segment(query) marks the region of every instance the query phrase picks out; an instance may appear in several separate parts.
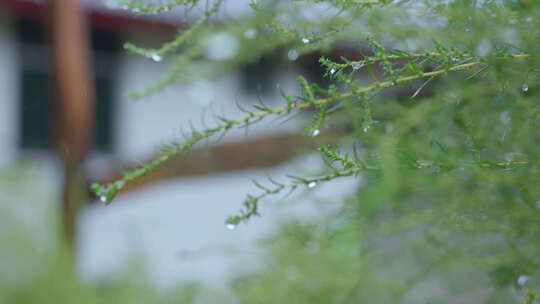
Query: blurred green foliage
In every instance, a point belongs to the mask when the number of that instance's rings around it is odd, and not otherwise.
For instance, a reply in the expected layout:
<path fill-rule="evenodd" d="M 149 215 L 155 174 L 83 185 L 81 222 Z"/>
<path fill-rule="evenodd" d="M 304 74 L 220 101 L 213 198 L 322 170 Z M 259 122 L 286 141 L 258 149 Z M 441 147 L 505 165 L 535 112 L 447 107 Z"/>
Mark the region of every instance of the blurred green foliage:
<path fill-rule="evenodd" d="M 53 303 L 57 304 L 64 303 L 193 303 L 201 288 L 196 284 L 187 284 L 166 290 L 157 288 L 150 280 L 143 263 L 134 256 L 131 261 L 126 261 L 123 273 L 105 281 L 87 281 L 82 279 L 76 269 L 72 251 L 61 242 L 60 215 L 57 204 L 55 204 L 58 186 L 50 177 L 51 170 L 35 161 L 24 161 L 9 168 L 0 169 L 0 234 L 0 303 Z"/>
<path fill-rule="evenodd" d="M 279 232 L 265 244 L 270 250 L 262 269 L 230 282 L 235 294 L 232 301 L 246 303 L 538 303 L 540 290 L 540 69 L 540 2 L 531 0 L 491 1 L 454 0 L 450 1 L 251 1 L 255 16 L 236 19 L 222 19 L 222 25 L 206 24 L 210 14 L 219 14 L 220 10 L 209 10 L 194 30 L 182 32 L 174 41 L 158 49 L 143 49 L 128 43 L 127 49 L 159 62 L 166 56 L 176 57 L 170 75 L 133 96 L 140 98 L 157 92 L 171 83 L 221 75 L 271 53 L 282 53 L 284 65 L 296 60 L 295 56 L 287 56 L 292 50 L 299 55 L 316 54 L 326 71 L 325 76 L 333 85 L 323 88 L 300 77 L 301 96 L 289 96 L 283 91 L 283 107 L 269 108 L 262 102 L 239 119 L 218 118 L 219 124 L 203 130 L 191 130 L 184 141 L 165 147 L 162 155 L 109 185 L 94 184 L 93 189 L 107 204 L 128 183 L 144 175 L 169 159 L 190 149 L 199 141 L 258 121 L 268 116 L 282 116 L 301 111 L 313 111 L 314 119 L 306 128 L 310 137 L 328 129 L 333 136 L 331 147 L 321 145 L 321 151 L 327 164 L 326 170 L 309 177 L 294 177 L 289 184 L 274 184 L 274 188 L 261 187 L 262 194 L 248 196 L 239 215 L 232 217 L 228 223 L 235 225 L 258 214 L 258 201 L 282 190 L 314 185 L 336 178 L 361 176 L 355 194 L 346 199 L 335 212 L 316 219 L 285 223 Z M 9 301 L 38 301 L 52 294 L 76 303 L 69 296 L 87 298 L 89 303 L 102 301 L 154 302 L 159 296 L 144 288 L 126 286 L 97 289 L 88 287 L 66 273 L 63 258 L 54 258 L 44 275 L 39 275 L 30 286 L 9 294 Z M 205 49 L 216 33 L 238 42 L 236 54 L 209 61 L 210 68 L 200 71 Z M 120 3 L 137 13 L 156 13 L 177 5 L 190 5 L 199 1 L 176 1 L 166 5 L 133 1 Z M 323 8 L 331 13 L 315 19 L 306 12 L 311 8 Z M 187 288 L 178 302 L 189 301 L 195 289 Z M 70 290 L 64 294 L 50 278 L 56 278 Z"/>
<path fill-rule="evenodd" d="M 274 52 L 283 52 L 290 62 L 305 54 L 321 55 L 320 62 L 331 85 L 323 88 L 299 76 L 300 96 L 289 96 L 283 91 L 284 107 L 270 108 L 261 101 L 254 110 L 241 108 L 247 116 L 239 119 L 217 118 L 223 123 L 203 130 L 193 130 L 184 141 L 165 148 L 162 156 L 126 175 L 124 179 L 109 185 L 94 185 L 94 189 L 108 204 L 125 184 L 147 173 L 174 155 L 183 153 L 200 140 L 254 123 L 268 116 L 286 116 L 290 113 L 309 110 L 315 114 L 312 121 L 306 128 L 307 134 L 316 138 L 326 128 L 334 134 L 331 146 L 322 140 L 320 150 L 327 165 L 326 170 L 309 177 L 293 177 L 289 184 L 272 181 L 270 187 L 257 182 L 261 195 L 248 195 L 239 214 L 228 219 L 228 225 L 236 225 L 258 214 L 259 201 L 287 189 L 293 190 L 345 176 L 362 176 L 356 194 L 344 201 L 338 211 L 320 218 L 284 224 L 280 232 L 265 245 L 273 252 L 261 270 L 237 279 L 232 284 L 240 303 L 534 303 L 540 290 L 540 126 L 539 83 L 540 2 L 534 1 L 472 1 L 468 0 L 438 1 L 251 1 L 256 18 L 224 19 L 220 29 L 198 23 L 199 36 L 188 30 L 177 38 L 187 48 L 178 55 L 182 68 L 175 69 L 159 83 L 137 94 L 138 99 L 158 91 L 190 69 L 190 61 L 204 55 L 205 39 L 218 31 L 234 38 L 251 29 L 253 37 L 245 38 L 236 55 L 212 63 L 213 70 L 220 74 Z M 160 49 L 144 49 L 127 44 L 127 50 L 147 56 L 175 54 L 169 44 Z M 155 12 L 156 6 L 130 1 L 139 12 Z M 318 9 L 332 13 L 317 15 Z"/>

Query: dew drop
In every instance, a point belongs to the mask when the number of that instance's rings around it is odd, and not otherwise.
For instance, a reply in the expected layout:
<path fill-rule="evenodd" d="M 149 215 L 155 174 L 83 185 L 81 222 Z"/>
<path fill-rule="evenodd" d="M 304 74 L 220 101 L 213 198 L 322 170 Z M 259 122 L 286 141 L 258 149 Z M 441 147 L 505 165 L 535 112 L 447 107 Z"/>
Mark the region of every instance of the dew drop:
<path fill-rule="evenodd" d="M 359 70 L 361 67 L 360 63 L 353 63 L 352 66 L 353 70 Z"/>
<path fill-rule="evenodd" d="M 526 82 L 524 85 L 523 83 L 522 90 L 523 92 L 527 92 L 529 89 L 528 85 Z"/>
<path fill-rule="evenodd" d="M 515 155 L 519 153 L 513 153 L 509 152 L 511 153 L 505 153 L 504 157 L 505 161 L 509 162 L 514 161 Z"/>
<path fill-rule="evenodd" d="M 306 44 L 310 42 L 310 40 L 306 38 L 303 38 L 301 39 L 304 44 Z"/>
<path fill-rule="evenodd" d="M 227 229 L 230 230 L 234 230 L 236 228 L 236 224 L 231 223 L 227 223 L 226 226 Z"/>
<path fill-rule="evenodd" d="M 159 55 L 157 53 L 153 53 L 151 56 L 151 59 L 156 62 L 161 62 L 163 58 Z"/>
<path fill-rule="evenodd" d="M 312 181 L 308 183 L 308 188 L 314 188 L 317 184 L 317 182 L 316 181 Z"/>
<path fill-rule="evenodd" d="M 289 50 L 287 56 L 290 61 L 292 61 L 296 60 L 299 56 L 298 52 L 294 49 L 290 49 L 292 50 Z"/>
<path fill-rule="evenodd" d="M 529 278 L 527 275 L 521 275 L 519 276 L 517 281 L 518 285 L 523 286 L 525 285 Z"/>
<path fill-rule="evenodd" d="M 104 203 L 107 203 L 107 197 L 105 195 L 101 195 L 103 196 L 100 196 L 100 201 Z"/>
<path fill-rule="evenodd" d="M 313 131 L 312 136 L 313 137 L 315 137 L 320 134 L 320 130 L 317 129 Z"/>
<path fill-rule="evenodd" d="M 429 168 L 433 166 L 433 162 L 432 162 L 428 160 L 417 160 L 417 168 L 421 169 L 422 168 Z"/>
<path fill-rule="evenodd" d="M 336 71 L 333 67 L 330 71 L 331 74 L 333 75 Z"/>

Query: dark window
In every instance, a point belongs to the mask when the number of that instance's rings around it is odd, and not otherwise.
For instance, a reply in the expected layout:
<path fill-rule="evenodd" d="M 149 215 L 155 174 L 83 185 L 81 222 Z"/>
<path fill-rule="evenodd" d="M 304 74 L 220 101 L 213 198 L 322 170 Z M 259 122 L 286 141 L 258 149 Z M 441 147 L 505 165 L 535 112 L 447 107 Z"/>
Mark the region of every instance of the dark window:
<path fill-rule="evenodd" d="M 100 150 L 111 151 L 113 147 L 112 128 L 113 116 L 114 106 L 113 108 L 114 88 L 114 79 L 111 77 L 96 77 L 95 81 L 96 89 L 96 106 L 97 108 L 95 120 L 95 141 L 96 147 Z"/>
<path fill-rule="evenodd" d="M 38 22 L 26 20 L 21 20 L 18 25 L 18 40 L 20 44 L 21 68 L 21 93 L 20 122 L 21 126 L 20 147 L 24 149 L 44 149 L 51 148 L 52 142 L 52 129 L 54 120 L 53 99 L 53 76 L 51 72 L 51 63 L 50 50 L 46 43 L 44 27 Z M 95 97 L 96 112 L 94 126 L 95 148 L 102 151 L 111 151 L 113 146 L 112 127 L 114 115 L 114 92 L 116 72 L 116 55 L 120 49 L 119 41 L 114 34 L 103 31 L 93 31 L 91 35 L 94 67 Z"/>
<path fill-rule="evenodd" d="M 49 131 L 48 127 L 53 120 L 53 113 L 51 105 L 51 88 L 49 84 L 50 79 L 46 73 L 35 71 L 22 71 L 22 88 L 21 96 L 22 100 L 21 109 L 22 119 L 20 119 L 21 123 L 21 146 L 24 148 L 46 148 L 49 144 Z"/>
<path fill-rule="evenodd" d="M 261 95 L 265 95 L 272 94 L 272 90 L 275 89 L 274 82 L 275 82 L 274 75 L 275 63 L 272 63 L 272 58 L 266 57 L 262 57 L 257 61 L 250 63 L 243 68 L 242 73 L 242 82 L 244 90 L 249 94 L 255 95 L 260 93 Z"/>
<path fill-rule="evenodd" d="M 301 70 L 302 75 L 307 79 L 309 83 L 316 83 L 320 87 L 324 89 L 328 88 L 328 87 L 332 82 L 329 77 L 323 77 L 326 71 L 324 67 L 318 62 L 318 57 L 312 56 L 304 58 L 299 59 L 299 66 Z"/>

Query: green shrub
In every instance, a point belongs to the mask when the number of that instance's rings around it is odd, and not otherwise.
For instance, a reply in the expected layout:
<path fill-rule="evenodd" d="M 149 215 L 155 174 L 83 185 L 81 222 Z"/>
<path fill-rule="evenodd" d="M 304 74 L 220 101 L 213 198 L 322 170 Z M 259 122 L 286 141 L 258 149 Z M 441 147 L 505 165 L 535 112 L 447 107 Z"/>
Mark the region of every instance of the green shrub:
<path fill-rule="evenodd" d="M 320 1 L 251 1 L 252 15 L 230 19 L 220 12 L 220 0 L 208 2 L 205 16 L 160 49 L 147 49 L 126 43 L 126 49 L 158 61 L 167 56 L 176 58 L 170 73 L 158 82 L 131 94 L 135 99 L 153 94 L 180 78 L 195 81 L 195 76 L 185 74 L 193 61 L 202 58 L 207 41 L 218 33 L 241 42 L 233 55 L 211 61 L 214 76 L 221 75 L 271 54 L 279 54 L 284 63 L 294 64 L 298 56 L 317 55 L 329 86 L 310 82 L 299 75 L 300 96 L 290 96 L 284 91 L 282 106 L 268 107 L 262 100 L 252 109 L 243 109 L 245 117 L 217 117 L 220 123 L 201 130 L 192 130 L 183 141 L 166 146 L 155 160 L 125 174 L 123 179 L 107 185 L 93 184 L 93 190 L 108 204 L 126 184 L 148 173 L 174 156 L 185 153 L 201 140 L 226 134 L 230 129 L 247 126 L 272 117 L 292 117 L 299 112 L 313 113 L 313 120 L 301 132 L 320 143 L 319 150 L 327 168 L 310 176 L 292 177 L 289 183 L 257 182 L 262 192 L 247 196 L 239 213 L 226 220 L 229 225 L 236 225 L 257 215 L 261 199 L 289 190 L 312 187 L 333 179 L 363 177 L 354 195 L 344 201 L 339 210 L 320 219 L 286 224 L 275 238 L 267 242 L 273 253 L 265 268 L 232 284 L 241 303 L 507 303 L 533 303 L 540 288 L 540 130 L 539 83 L 540 1 L 493 1 L 360 1 L 348 0 Z M 201 1 L 192 0 L 153 6 L 145 2 L 121 2 L 126 8 L 139 13 L 156 13 L 178 6 L 189 8 Z M 210 22 L 215 15 L 221 16 L 219 25 Z"/>

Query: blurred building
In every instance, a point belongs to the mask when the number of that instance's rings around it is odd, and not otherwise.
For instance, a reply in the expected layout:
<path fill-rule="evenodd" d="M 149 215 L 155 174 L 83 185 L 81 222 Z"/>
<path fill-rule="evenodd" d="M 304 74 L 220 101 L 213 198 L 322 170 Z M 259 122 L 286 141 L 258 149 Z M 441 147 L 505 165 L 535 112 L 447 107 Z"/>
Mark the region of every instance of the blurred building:
<path fill-rule="evenodd" d="M 298 119 L 284 124 L 269 120 L 251 127 L 246 138 L 245 130 L 234 130 L 214 148 L 212 142 L 201 145 L 200 150 L 161 169 L 126 194 L 121 194 L 109 208 L 96 203 L 85 208 L 78 218 L 78 265 L 82 274 L 89 279 L 102 279 L 121 271 L 124 261 L 134 255 L 142 257 L 152 271 L 151 275 L 161 284 L 169 285 L 179 280 L 200 279 L 220 282 L 233 265 L 237 266 L 239 260 L 248 268 L 260 262 L 259 252 L 254 249 L 253 242 L 274 227 L 277 219 L 271 215 L 230 232 L 224 225 L 225 218 L 237 211 L 247 191 L 257 192 L 250 179 L 264 180 L 266 172 L 278 177 L 290 173 L 290 167 L 275 167 L 296 155 L 296 147 L 302 148 L 301 140 L 293 135 L 299 128 Z M 313 61 L 301 62 L 294 68 L 267 69 L 277 63 L 262 59 L 218 79 L 174 84 L 158 94 L 134 102 L 127 97 L 127 92 L 150 85 L 166 73 L 171 65 L 170 61 L 157 62 L 125 52 L 122 47 L 124 41 L 135 41 L 141 45 L 158 45 L 172 38 L 178 27 L 189 23 L 184 14 L 143 17 L 108 8 L 100 1 L 83 1 L 90 26 L 91 53 L 96 96 L 93 148 L 84 165 L 84 174 L 89 181 L 114 179 L 122 169 L 152 158 L 164 144 L 182 140 L 181 128 L 202 127 L 201 118 L 212 119 L 211 110 L 232 118 L 240 116 L 235 101 L 247 107 L 256 100 L 257 86 L 277 83 L 292 96 L 298 91 L 295 81 L 298 74 L 313 74 Z M 27 1 L 5 0 L 0 3 L 0 129 L 0 163 L 5 167 L 24 157 L 51 164 L 47 178 L 60 181 L 62 173 L 54 164 L 56 160 L 51 150 L 54 117 L 51 51 L 47 30 L 47 6 L 45 1 Z M 279 93 L 271 87 L 263 90 L 265 100 L 270 106 L 279 104 Z M 328 194 L 349 192 L 351 181 L 323 189 Z M 227 11 L 242 14 L 246 4 L 240 0 Z"/>

